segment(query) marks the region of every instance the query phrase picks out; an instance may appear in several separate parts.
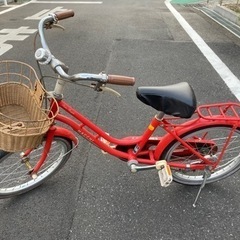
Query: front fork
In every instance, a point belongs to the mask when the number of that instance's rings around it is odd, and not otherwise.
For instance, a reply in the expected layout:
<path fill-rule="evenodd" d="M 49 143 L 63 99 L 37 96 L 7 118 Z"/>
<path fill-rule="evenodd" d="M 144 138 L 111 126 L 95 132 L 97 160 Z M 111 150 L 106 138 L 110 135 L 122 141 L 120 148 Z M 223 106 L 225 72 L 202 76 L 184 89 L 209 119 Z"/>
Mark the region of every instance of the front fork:
<path fill-rule="evenodd" d="M 41 157 L 40 158 L 36 165 L 33 168 L 30 163 L 30 159 L 29 155 L 32 151 L 34 149 L 29 149 L 22 153 L 21 154 L 22 161 L 26 166 L 29 171 L 29 173 L 32 177 L 33 179 L 37 178 L 37 174 L 39 170 L 45 161 L 46 159 L 52 143 L 56 129 L 55 125 L 54 127 L 53 125 L 48 131 L 46 136 L 46 140 Z"/>

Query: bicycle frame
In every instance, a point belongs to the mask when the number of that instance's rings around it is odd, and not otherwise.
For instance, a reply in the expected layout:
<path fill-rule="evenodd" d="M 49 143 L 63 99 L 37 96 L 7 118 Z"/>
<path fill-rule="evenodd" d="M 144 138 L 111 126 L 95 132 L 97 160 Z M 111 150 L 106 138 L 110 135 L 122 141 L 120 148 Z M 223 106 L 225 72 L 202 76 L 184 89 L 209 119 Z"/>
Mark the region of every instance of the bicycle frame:
<path fill-rule="evenodd" d="M 80 113 L 63 100 L 57 100 L 59 108 L 64 110 L 74 118 L 72 119 L 59 113 L 55 119 L 69 126 L 80 135 L 103 151 L 124 161 L 129 161 L 134 160 L 141 164 L 148 165 L 152 165 L 156 164 L 156 161 L 160 160 L 163 153 L 167 146 L 174 141 L 179 141 L 190 153 L 194 154 L 197 158 L 202 160 L 202 163 L 192 164 L 188 164 L 176 162 L 169 162 L 169 166 L 172 168 L 198 170 L 204 170 L 209 165 L 213 170 L 218 164 L 221 159 L 223 154 L 222 153 L 217 161 L 213 162 L 204 157 L 190 145 L 191 144 L 181 138 L 184 134 L 192 130 L 206 126 L 226 124 L 226 121 L 232 128 L 232 134 L 236 128 L 240 126 L 239 119 L 229 118 L 218 117 L 215 116 L 209 119 L 198 113 L 197 117 L 182 124 L 174 125 L 167 120 L 161 118 L 164 114 L 160 114 L 154 117 L 144 132 L 141 136 L 130 136 L 120 139 L 111 136 Z M 69 138 L 77 145 L 77 139 L 71 131 L 54 125 L 47 133 L 47 140 L 44 149 L 44 153 L 39 161 L 34 168 L 33 172 L 36 174 L 44 162 L 51 145 L 54 136 Z M 153 134 L 158 127 L 160 127 L 168 133 L 161 137 L 153 137 Z M 224 148 L 228 147 L 228 140 L 227 138 Z M 52 106 L 53 111 L 56 111 L 56 109 Z M 231 137 L 231 132 L 229 138 Z M 203 106 L 198 107 L 202 108 Z"/>

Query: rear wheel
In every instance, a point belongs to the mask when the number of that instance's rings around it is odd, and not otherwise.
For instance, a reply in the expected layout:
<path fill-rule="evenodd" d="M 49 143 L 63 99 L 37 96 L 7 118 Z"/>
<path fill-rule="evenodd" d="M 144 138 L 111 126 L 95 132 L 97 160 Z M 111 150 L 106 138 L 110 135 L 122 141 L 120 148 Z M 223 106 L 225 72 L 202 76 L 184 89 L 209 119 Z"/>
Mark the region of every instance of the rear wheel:
<path fill-rule="evenodd" d="M 240 169 L 240 129 L 236 129 L 233 133 L 230 139 L 228 139 L 232 131 L 232 127 L 227 125 L 222 126 L 208 126 L 198 129 L 192 131 L 184 134 L 183 139 L 191 144 L 195 149 L 197 151 L 207 158 L 212 161 L 217 161 L 218 157 L 223 153 L 222 159 L 219 164 L 214 170 L 210 177 L 207 179 L 206 183 L 210 183 L 221 180 L 231 175 Z M 177 162 L 189 164 L 193 164 L 199 162 L 200 160 L 188 150 L 178 141 L 173 141 L 175 142 L 171 143 L 161 158 L 161 159 L 165 159 L 169 162 Z M 188 170 L 172 170 L 173 180 L 177 182 L 182 184 L 193 185 L 200 185 L 203 180 L 203 171 L 195 170 L 194 171 Z M 223 149 L 227 140 L 230 140 L 225 151 Z M 199 139 L 200 144 L 195 141 Z"/>
<path fill-rule="evenodd" d="M 66 138 L 54 137 L 51 148 L 45 162 L 40 169 L 38 173 L 37 178 L 33 179 L 29 173 L 29 171 L 26 165 L 22 160 L 20 156 L 20 152 L 8 153 L 0 150 L 0 198 L 5 198 L 24 193 L 40 185 L 41 184 L 63 167 L 63 166 L 70 156 L 72 148 L 72 142 Z M 44 147 L 45 141 L 31 152 L 29 156 L 29 162 L 32 167 L 37 163 L 42 154 Z"/>

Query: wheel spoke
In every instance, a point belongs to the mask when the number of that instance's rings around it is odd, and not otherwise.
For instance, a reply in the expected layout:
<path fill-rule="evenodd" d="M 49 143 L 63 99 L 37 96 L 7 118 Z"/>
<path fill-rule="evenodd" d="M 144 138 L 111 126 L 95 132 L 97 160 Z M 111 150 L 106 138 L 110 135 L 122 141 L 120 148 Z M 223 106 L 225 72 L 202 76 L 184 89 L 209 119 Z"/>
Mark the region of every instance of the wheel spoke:
<path fill-rule="evenodd" d="M 14 153 L 1 159 L 0 164 L 0 198 L 8 197 L 26 192 L 38 186 L 62 167 L 69 157 L 71 152 L 72 146 L 71 142 L 62 138 L 56 138 L 52 145 L 45 162 L 44 163 L 37 175 L 38 177 L 35 179 L 32 178 L 27 167 L 20 157 L 19 153 Z M 35 149 L 30 153 L 29 158 L 30 165 L 34 167 L 39 160 L 41 156 L 44 149 L 43 146 L 39 146 L 39 148 Z"/>
<path fill-rule="evenodd" d="M 232 130 L 231 126 L 212 126 L 210 127 L 206 127 L 202 129 L 199 129 L 186 135 L 183 139 L 184 139 L 190 143 L 193 142 L 194 144 L 191 144 L 194 149 L 207 158 L 211 161 L 216 161 L 222 153 L 224 149 L 226 142 L 230 135 Z M 219 164 L 214 170 L 214 171 L 208 179 L 206 183 L 217 181 L 222 179 L 228 176 L 236 171 L 240 168 L 240 153 L 239 149 L 240 143 L 240 131 L 237 129 L 233 134 L 229 140 L 228 145 L 223 154 L 223 156 Z M 189 164 L 196 164 L 197 158 L 195 155 L 190 153 L 190 151 L 183 156 L 178 156 L 178 151 L 182 149 L 183 152 L 186 148 L 182 146 L 179 142 L 175 142 L 170 148 L 166 154 L 165 159 L 169 161 L 179 162 Z M 198 185 L 202 182 L 203 171 L 195 170 L 196 171 L 184 170 L 174 170 L 173 173 L 174 180 L 183 184 Z M 203 145 L 198 145 L 198 143 L 194 143 L 193 139 L 200 139 L 202 144 Z M 218 150 L 213 150 L 215 148 Z"/>

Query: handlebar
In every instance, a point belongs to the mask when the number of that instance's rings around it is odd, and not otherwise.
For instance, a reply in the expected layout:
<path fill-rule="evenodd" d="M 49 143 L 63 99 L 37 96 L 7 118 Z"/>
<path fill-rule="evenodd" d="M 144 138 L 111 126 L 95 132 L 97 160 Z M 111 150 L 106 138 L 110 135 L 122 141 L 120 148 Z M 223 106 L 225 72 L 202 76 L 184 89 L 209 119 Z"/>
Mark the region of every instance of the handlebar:
<path fill-rule="evenodd" d="M 134 77 L 130 77 L 117 75 L 108 75 L 107 79 L 107 83 L 119 85 L 130 85 L 130 86 L 135 84 L 135 79 Z"/>
<path fill-rule="evenodd" d="M 131 77 L 116 75 L 109 75 L 101 73 L 100 74 L 80 73 L 72 75 L 68 75 L 68 69 L 64 63 L 63 63 L 52 55 L 45 38 L 44 33 L 44 28 L 51 28 L 52 25 L 57 23 L 59 20 L 63 20 L 74 16 L 74 10 L 67 10 L 60 12 L 56 12 L 47 16 L 42 18 L 39 23 L 38 28 L 42 48 L 37 49 L 35 53 L 35 59 L 41 64 L 46 65 L 50 65 L 53 70 L 62 78 L 72 81 L 87 80 L 96 81 L 105 84 L 105 83 L 121 85 L 127 85 L 131 86 L 135 84 L 135 78 Z"/>
<path fill-rule="evenodd" d="M 63 20 L 74 16 L 74 11 L 72 10 L 65 10 L 67 11 L 59 12 L 55 12 L 56 19 L 59 20 Z"/>

